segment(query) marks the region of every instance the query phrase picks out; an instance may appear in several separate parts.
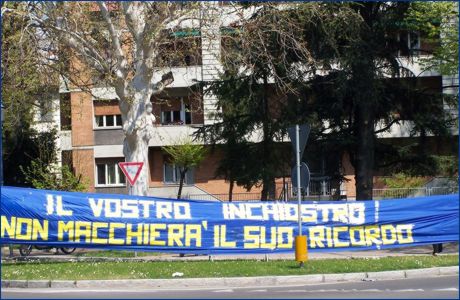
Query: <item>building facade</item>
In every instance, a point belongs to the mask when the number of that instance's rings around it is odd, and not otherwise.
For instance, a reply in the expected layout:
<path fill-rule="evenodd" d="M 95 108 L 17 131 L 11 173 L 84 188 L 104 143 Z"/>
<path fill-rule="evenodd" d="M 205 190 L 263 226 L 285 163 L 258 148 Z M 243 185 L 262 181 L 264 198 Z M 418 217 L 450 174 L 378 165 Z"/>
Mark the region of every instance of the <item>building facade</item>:
<path fill-rule="evenodd" d="M 149 195 L 160 197 L 174 197 L 177 193 L 179 177 L 177 167 L 169 163 L 162 147 L 175 144 L 182 138 L 189 136 L 199 127 L 216 121 L 211 114 L 216 111 L 216 96 L 202 92 L 196 82 L 216 80 L 221 67 L 220 60 L 222 42 L 220 34 L 222 27 L 228 26 L 234 17 L 224 18 L 203 18 L 214 21 L 200 23 L 199 28 L 193 28 L 199 33 L 193 38 L 200 47 L 198 52 L 191 54 L 184 53 L 184 59 L 170 68 L 175 80 L 163 93 L 151 98 L 156 119 L 155 134 L 149 145 L 149 166 L 143 166 L 149 169 Z M 89 191 L 101 193 L 127 193 L 127 181 L 117 164 L 124 161 L 123 150 L 123 134 L 120 111 L 115 90 L 110 87 L 93 87 L 90 92 L 69 88 L 64 82 L 60 87 L 59 96 L 53 102 L 52 112 L 45 118 L 38 116 L 43 121 L 38 124 L 44 128 L 49 125 L 55 126 L 59 131 L 58 147 L 61 163 L 69 164 L 77 174 L 82 174 L 89 186 Z M 223 179 L 215 176 L 218 163 L 222 155 L 217 146 L 213 151 L 209 151 L 205 160 L 197 167 L 188 173 L 182 194 L 184 198 L 196 198 L 225 200 L 228 195 L 229 183 Z M 353 199 L 356 195 L 355 191 L 354 170 L 346 154 L 340 157 L 343 166 L 341 172 L 347 180 L 341 183 L 334 183 L 330 181 L 324 167 L 324 162 L 319 162 L 312 171 L 314 176 L 310 188 L 310 193 L 326 199 L 332 194 L 339 194 L 348 199 Z M 444 85 L 458 85 L 458 76 L 443 76 L 436 72 L 422 70 L 417 58 L 410 60 L 401 53 L 400 63 L 419 77 L 423 84 L 442 91 Z M 392 126 L 389 131 L 380 133 L 378 137 L 394 142 L 401 142 L 406 138 L 410 138 L 411 121 L 407 121 Z M 293 196 L 289 176 L 276 178 L 276 199 Z M 248 192 L 243 187 L 235 186 L 233 193 L 242 195 L 234 200 L 259 199 L 261 189 L 257 186 Z M 411 49 L 420 48 L 424 41 L 415 33 L 404 33 L 401 38 L 407 41 Z M 220 9 L 226 9 L 218 2 L 209 2 L 202 11 L 203 15 L 217 13 Z M 457 90 L 453 88 L 445 92 L 456 94 Z M 440 152 L 449 152 L 449 149 L 441 149 Z"/>

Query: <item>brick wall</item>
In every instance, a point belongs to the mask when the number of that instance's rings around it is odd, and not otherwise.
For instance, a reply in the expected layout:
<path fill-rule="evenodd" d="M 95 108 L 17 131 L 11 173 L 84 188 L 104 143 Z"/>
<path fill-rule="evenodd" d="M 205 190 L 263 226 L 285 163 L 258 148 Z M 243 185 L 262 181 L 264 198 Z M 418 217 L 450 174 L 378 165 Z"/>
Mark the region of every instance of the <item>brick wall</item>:
<path fill-rule="evenodd" d="M 94 192 L 95 183 L 94 172 L 94 151 L 91 149 L 74 149 L 72 152 L 72 159 L 74 171 L 76 175 L 82 174 L 82 178 L 85 183 L 89 184 L 89 191 Z"/>
<path fill-rule="evenodd" d="M 356 189 L 355 172 L 354 168 L 351 164 L 349 155 L 350 154 L 346 153 L 342 156 L 342 171 L 346 180 L 344 183 L 348 199 L 355 199 L 356 197 Z"/>
<path fill-rule="evenodd" d="M 149 148 L 149 166 L 150 182 L 149 186 L 152 187 L 159 187 L 163 186 L 163 154 L 160 148 L 156 147 L 157 148 Z"/>
<path fill-rule="evenodd" d="M 92 98 L 90 94 L 82 92 L 72 92 L 70 98 L 71 96 L 71 105 L 72 139 L 72 146 L 89 146 L 94 144 L 93 125 L 93 107 Z"/>
<path fill-rule="evenodd" d="M 209 193 L 214 194 L 227 194 L 229 190 L 229 182 L 224 180 L 223 178 L 216 178 L 215 175 L 216 170 L 222 157 L 222 153 L 218 150 L 215 151 L 208 154 L 206 158 L 200 165 L 196 170 L 195 175 L 195 185 L 201 189 Z M 247 193 L 246 189 L 240 186 L 234 185 L 233 193 Z M 253 187 L 250 192 L 253 193 L 257 193 L 261 191 L 261 189 Z"/>
<path fill-rule="evenodd" d="M 103 115 L 121 115 L 121 112 L 118 104 L 118 100 L 112 100 L 110 101 L 94 101 L 94 115 L 98 116 Z"/>
<path fill-rule="evenodd" d="M 89 184 L 89 191 L 94 191 L 94 151 L 92 148 L 86 149 L 86 147 L 90 147 L 94 144 L 93 123 L 93 107 L 92 98 L 90 94 L 82 92 L 73 92 L 70 96 L 71 101 L 72 143 L 73 148 L 72 153 L 72 162 L 75 174 L 81 174 L 84 181 Z"/>
<path fill-rule="evenodd" d="M 229 183 L 222 178 L 215 178 L 215 172 L 222 155 L 217 151 L 209 153 L 204 161 L 195 170 L 195 186 L 211 194 L 226 194 L 229 190 Z M 164 155 L 160 148 L 150 148 L 149 153 L 150 187 L 163 187 L 163 173 Z M 233 191 L 235 193 L 246 193 L 247 191 L 243 187 L 235 185 Z M 262 189 L 254 187 L 250 192 L 253 193 L 259 193 Z"/>

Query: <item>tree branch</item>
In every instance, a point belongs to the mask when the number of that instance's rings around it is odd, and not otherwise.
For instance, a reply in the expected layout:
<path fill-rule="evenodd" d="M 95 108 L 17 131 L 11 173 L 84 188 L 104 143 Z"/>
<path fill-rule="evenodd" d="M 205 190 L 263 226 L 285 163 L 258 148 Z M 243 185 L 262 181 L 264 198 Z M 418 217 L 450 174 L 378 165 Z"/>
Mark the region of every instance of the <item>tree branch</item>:
<path fill-rule="evenodd" d="M 392 120 L 388 125 L 383 128 L 380 129 L 376 131 L 374 131 L 374 134 L 378 134 L 379 133 L 384 132 L 390 129 L 393 124 L 397 123 L 402 120 L 399 118 L 395 118 L 397 119 Z"/>
<path fill-rule="evenodd" d="M 122 2 L 122 7 L 126 22 L 128 28 L 132 35 L 135 42 L 133 45 L 133 60 L 135 64 L 143 63 L 144 55 L 144 50 L 141 46 L 144 38 L 145 18 L 145 10 L 143 4 L 142 5 L 137 2 Z"/>
<path fill-rule="evenodd" d="M 162 76 L 162 79 L 158 82 L 152 85 L 153 90 L 153 94 L 157 94 L 164 90 L 164 88 L 171 84 L 174 80 L 174 78 L 172 72 L 168 72 Z"/>
<path fill-rule="evenodd" d="M 85 39 L 81 36 L 76 33 L 69 30 L 65 29 L 58 25 L 55 25 L 50 22 L 45 22 L 41 19 L 37 17 L 32 13 L 29 13 L 28 16 L 33 21 L 38 23 L 45 32 L 54 31 L 64 42 L 68 46 L 81 55 L 82 55 L 86 62 L 97 70 L 102 73 L 111 71 L 105 60 L 93 46 Z M 58 23 L 58 20 L 50 20 L 57 23 Z"/>
<path fill-rule="evenodd" d="M 119 35 L 119 31 L 116 30 L 114 25 L 111 19 L 110 14 L 106 5 L 104 1 L 97 1 L 98 4 L 104 19 L 107 24 L 111 38 L 112 44 L 112 49 L 117 59 L 117 64 L 118 68 L 114 71 L 118 78 L 125 78 L 127 75 L 127 65 L 128 63 L 124 54 L 122 50 Z"/>

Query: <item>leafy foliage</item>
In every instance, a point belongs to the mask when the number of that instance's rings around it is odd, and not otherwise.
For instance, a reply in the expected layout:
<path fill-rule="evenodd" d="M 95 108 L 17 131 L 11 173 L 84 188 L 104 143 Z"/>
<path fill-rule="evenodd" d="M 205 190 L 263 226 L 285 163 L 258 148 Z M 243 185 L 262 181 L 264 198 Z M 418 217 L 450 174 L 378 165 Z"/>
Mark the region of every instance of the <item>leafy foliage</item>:
<path fill-rule="evenodd" d="M 328 144 L 339 152 L 348 152 L 355 170 L 357 193 L 357 199 L 372 199 L 372 181 L 374 170 L 392 165 L 404 168 L 408 165 L 412 168 L 422 165 L 425 170 L 433 169 L 428 164 L 427 155 L 424 150 L 428 134 L 439 136 L 449 136 L 449 128 L 456 121 L 444 111 L 443 102 L 450 101 L 439 89 L 430 86 L 428 80 L 415 77 L 399 64 L 398 50 L 411 54 L 407 44 L 398 40 L 397 34 L 406 18 L 411 3 L 391 2 L 362 2 L 351 4 L 364 22 L 360 25 L 359 38 L 346 43 L 340 48 L 336 58 L 341 68 L 314 77 L 305 88 L 306 100 L 303 105 L 305 111 L 314 111 L 318 119 L 317 123 L 320 127 L 313 131 L 313 135 L 328 140 Z M 413 123 L 409 135 L 419 139 L 410 139 L 411 145 L 387 142 L 378 138 L 380 134 L 387 132 L 394 124 L 407 125 L 408 120 Z"/>
<path fill-rule="evenodd" d="M 29 186 L 30 184 L 26 179 L 24 174 L 20 168 L 26 168 L 30 165 L 32 161 L 40 156 L 40 144 L 42 144 L 46 141 L 54 141 L 50 138 L 51 134 L 49 132 L 39 133 L 32 129 L 29 124 L 25 123 L 20 127 L 14 132 L 13 132 L 5 128 L 3 132 L 3 144 L 4 184 L 14 186 Z M 54 145 L 50 145 L 50 149 L 54 149 Z"/>
<path fill-rule="evenodd" d="M 24 182 L 33 187 L 39 189 L 71 191 L 86 191 L 88 188 L 88 183 L 83 180 L 81 175 L 75 176 L 68 165 L 58 166 L 57 161 L 55 141 L 57 137 L 57 133 L 55 129 L 48 132 L 42 133 L 34 138 L 34 145 L 36 148 L 35 156 L 29 157 L 30 161 L 28 164 L 21 164 L 18 169 L 20 170 L 24 177 Z"/>
<path fill-rule="evenodd" d="M 421 187 L 427 182 L 426 178 L 420 177 L 415 177 L 409 176 L 403 173 L 397 173 L 399 174 L 395 174 L 391 177 L 383 179 L 385 185 L 389 188 L 414 188 Z"/>
<path fill-rule="evenodd" d="M 26 181 L 30 183 L 34 188 L 50 190 L 71 191 L 79 192 L 88 190 L 88 184 L 82 180 L 81 174 L 77 176 L 73 174 L 68 165 L 59 166 L 46 164 L 39 159 L 31 160 L 31 165 L 25 168 L 20 167 L 25 176 Z"/>
<path fill-rule="evenodd" d="M 206 154 L 206 150 L 203 145 L 195 144 L 190 138 L 185 138 L 171 146 L 162 147 L 163 149 L 170 157 L 170 162 L 179 168 L 180 176 L 180 180 L 178 194 L 177 198 L 180 199 L 185 177 L 187 172 L 191 169 L 199 165 L 204 159 Z"/>
<path fill-rule="evenodd" d="M 419 32 L 423 35 L 426 44 L 431 45 L 430 49 L 420 49 L 424 52 L 421 54 L 430 54 L 434 57 L 422 57 L 421 61 L 425 69 L 431 69 L 436 70 L 445 75 L 454 75 L 458 74 L 458 38 L 459 34 L 458 29 L 458 3 L 446 1 L 420 1 L 411 3 L 406 19 L 406 25 L 408 29 Z"/>
<path fill-rule="evenodd" d="M 342 41 L 352 38 L 357 23 L 357 18 L 352 18 L 353 12 L 348 5 L 339 6 L 334 4 L 304 3 L 284 7 L 270 3 L 245 5 L 248 7 L 255 6 L 257 11 L 252 18 L 240 22 L 235 34 L 223 36 L 224 42 L 222 61 L 224 69 L 218 82 L 209 83 L 208 90 L 218 96 L 218 106 L 222 111 L 215 116 L 222 122 L 204 127 L 196 134 L 215 144 L 223 142 L 224 157 L 221 161 L 217 173 L 230 181 L 230 190 L 234 181 L 249 190 L 252 186 L 263 185 L 261 198 L 265 200 L 274 196 L 274 177 L 286 174 L 291 158 L 290 151 L 279 145 L 288 127 L 300 121 L 311 120 L 310 116 L 299 109 L 299 100 L 302 96 L 297 84 L 320 69 L 330 69 L 332 62 L 330 53 L 337 53 L 339 35 Z"/>
<path fill-rule="evenodd" d="M 3 13 L 11 10 L 23 13 L 27 10 L 27 2 L 2 2 L 2 102 L 5 117 L 2 124 L 2 143 L 4 170 L 4 181 L 5 185 L 26 186 L 31 184 L 21 170 L 30 168 L 33 162 L 46 152 L 50 153 L 55 150 L 54 142 L 56 134 L 54 130 L 47 132 L 39 132 L 34 129 L 35 122 L 34 115 L 39 113 L 44 116 L 52 111 L 50 104 L 51 94 L 57 94 L 57 73 L 42 67 L 42 62 L 34 45 L 34 37 L 30 34 L 33 30 L 29 23 L 27 18 L 20 14 Z M 56 157 L 49 157 L 42 163 L 49 164 L 56 160 Z"/>
<path fill-rule="evenodd" d="M 453 178 L 458 178 L 458 156 L 438 155 L 433 157 L 436 162 L 437 170 L 437 174 L 438 174 L 442 176 Z"/>
<path fill-rule="evenodd" d="M 372 180 L 375 169 L 392 166 L 396 172 L 409 166 L 412 172 L 426 174 L 435 163 L 424 150 L 427 135 L 448 136 L 455 120 L 444 111 L 444 103 L 455 105 L 455 99 L 442 94 L 440 90 L 422 78 L 417 78 L 407 69 L 401 66 L 398 52 L 416 54 L 408 45 L 397 37 L 401 30 L 410 30 L 407 24 L 412 4 L 399 2 L 354 2 L 349 3 L 304 3 L 291 5 L 296 9 L 289 10 L 289 4 L 280 12 L 271 4 L 264 4 L 249 21 L 238 24 L 238 33 L 227 37 L 232 41 L 223 56 L 224 71 L 219 82 L 211 83 L 209 90 L 219 97 L 218 105 L 223 111 L 216 116 L 223 122 L 202 128 L 198 134 L 207 138 L 212 143 L 224 143 L 225 156 L 219 169 L 219 173 L 248 187 L 262 181 L 264 187 L 289 164 L 289 154 L 285 158 L 275 146 L 289 127 L 296 123 L 307 122 L 313 126 L 310 140 L 322 145 L 322 152 L 341 157 L 345 153 L 349 153 L 355 172 L 358 199 L 372 199 Z M 387 142 L 377 137 L 386 132 L 394 125 L 407 125 L 408 120 L 412 122 L 410 137 L 420 137 L 411 140 L 409 145 Z M 244 147 L 248 162 L 240 162 L 232 153 L 232 149 L 237 149 L 237 145 Z M 256 162 L 254 169 L 244 173 L 235 168 L 232 162 L 237 162 L 243 166 Z M 257 142 L 249 144 L 249 137 L 256 132 L 261 132 Z"/>

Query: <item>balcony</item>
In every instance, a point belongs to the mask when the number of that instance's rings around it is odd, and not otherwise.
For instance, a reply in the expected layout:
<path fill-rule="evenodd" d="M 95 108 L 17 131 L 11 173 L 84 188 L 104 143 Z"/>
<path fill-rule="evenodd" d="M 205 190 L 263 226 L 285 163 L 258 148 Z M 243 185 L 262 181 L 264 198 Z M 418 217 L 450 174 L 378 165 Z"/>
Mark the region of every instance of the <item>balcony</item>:
<path fill-rule="evenodd" d="M 60 150 L 72 150 L 72 143 L 71 136 L 71 132 L 70 130 L 66 130 L 64 131 L 60 131 L 59 136 L 59 143 L 58 148 L 59 146 Z"/>
<path fill-rule="evenodd" d="M 202 80 L 202 66 L 187 66 L 185 67 L 173 67 L 166 69 L 157 70 L 157 71 L 154 77 L 154 82 L 160 81 L 162 76 L 163 75 L 170 71 L 173 73 L 174 81 L 167 88 L 174 88 L 189 87 L 193 85 Z"/>
<path fill-rule="evenodd" d="M 155 127 L 155 131 L 154 136 L 149 142 L 149 146 L 153 147 L 157 147 L 173 145 L 179 143 L 177 142 L 186 137 L 190 137 L 201 125 L 167 125 L 165 126 L 161 126 Z"/>
<path fill-rule="evenodd" d="M 414 123 L 411 121 L 406 121 L 400 121 L 400 124 L 394 124 L 386 131 L 378 133 L 377 136 L 379 138 L 396 138 L 411 137 L 411 131 L 412 131 L 414 127 Z M 376 127 L 376 130 L 379 130 L 385 127 L 385 125 L 383 122 L 379 122 Z"/>
<path fill-rule="evenodd" d="M 122 129 L 100 129 L 94 131 L 95 157 L 118 157 L 123 156 L 122 151 L 124 136 Z M 170 126 L 159 126 L 154 128 L 154 137 L 150 140 L 149 147 L 159 147 L 177 144 L 180 139 L 191 136 L 194 131 L 201 125 L 172 125 Z M 64 147 L 63 150 L 71 150 Z M 65 145 L 67 145 L 66 141 Z"/>
<path fill-rule="evenodd" d="M 442 75 L 438 72 L 432 69 L 426 69 L 421 62 L 421 59 L 426 58 L 426 56 L 412 57 L 408 57 L 400 56 L 399 58 L 398 56 L 398 61 L 401 68 L 403 68 L 407 70 L 415 76 L 417 77 L 422 76 L 422 77 L 429 76 L 438 76 Z"/>

